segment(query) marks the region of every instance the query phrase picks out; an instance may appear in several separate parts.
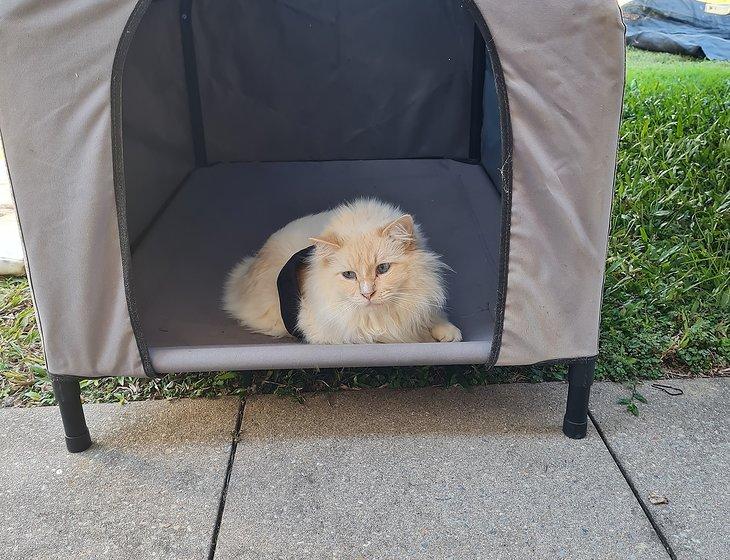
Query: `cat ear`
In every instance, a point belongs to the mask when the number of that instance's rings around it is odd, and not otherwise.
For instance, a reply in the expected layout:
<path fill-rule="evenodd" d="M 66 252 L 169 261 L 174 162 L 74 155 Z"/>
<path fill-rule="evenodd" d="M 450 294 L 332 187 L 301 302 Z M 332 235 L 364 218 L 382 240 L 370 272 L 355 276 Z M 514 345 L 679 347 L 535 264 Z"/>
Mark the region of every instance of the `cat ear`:
<path fill-rule="evenodd" d="M 415 227 L 413 218 L 410 214 L 405 214 L 383 228 L 382 233 L 383 235 L 404 243 L 409 246 L 415 243 L 414 231 Z"/>
<path fill-rule="evenodd" d="M 310 237 L 309 239 L 317 248 L 322 249 L 327 249 L 328 251 L 340 249 L 341 247 L 338 239 L 334 235 L 330 234 L 325 234 L 318 238 L 316 237 Z"/>

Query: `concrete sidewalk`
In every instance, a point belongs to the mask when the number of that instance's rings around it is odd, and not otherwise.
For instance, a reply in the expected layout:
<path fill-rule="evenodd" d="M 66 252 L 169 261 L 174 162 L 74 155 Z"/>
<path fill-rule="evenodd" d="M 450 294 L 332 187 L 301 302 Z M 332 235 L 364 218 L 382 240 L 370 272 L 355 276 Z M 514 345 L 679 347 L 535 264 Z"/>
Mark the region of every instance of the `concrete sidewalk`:
<path fill-rule="evenodd" d="M 233 436 L 241 408 L 236 398 L 85 406 L 95 445 L 79 456 L 65 453 L 57 409 L 0 409 L 0 557 L 16 558 L 329 559 L 668 559 L 730 558 L 728 482 L 730 447 L 728 420 L 730 379 L 668 382 L 685 393 L 674 398 L 648 385 L 641 389 L 649 400 L 637 420 L 615 403 L 626 392 L 616 385 L 596 384 L 591 408 L 597 424 L 583 441 L 567 440 L 559 431 L 567 386 L 561 383 L 491 386 L 473 390 L 351 391 L 309 396 L 303 404 L 277 397 L 253 397 L 245 405 L 239 436 Z M 653 505 L 658 495 L 669 503 Z"/>
<path fill-rule="evenodd" d="M 57 408 L 0 409 L 0 488 L 3 496 L 0 511 L 0 558 L 15 559 L 160 559 L 207 558 L 219 506 L 239 404 L 237 399 L 216 400 L 153 401 L 126 405 L 86 405 L 85 411 L 95 444 L 85 453 L 68 454 L 65 449 Z"/>
<path fill-rule="evenodd" d="M 730 559 L 730 378 L 720 379 L 699 379 L 685 382 L 663 381 L 657 383 L 680 389 L 682 395 L 672 395 L 648 382 L 638 388 L 648 400 L 639 417 L 623 413 L 622 409 L 613 405 L 625 393 L 619 385 L 598 383 L 594 392 L 591 408 L 595 419 L 618 462 L 626 472 L 641 501 L 679 559 Z"/>

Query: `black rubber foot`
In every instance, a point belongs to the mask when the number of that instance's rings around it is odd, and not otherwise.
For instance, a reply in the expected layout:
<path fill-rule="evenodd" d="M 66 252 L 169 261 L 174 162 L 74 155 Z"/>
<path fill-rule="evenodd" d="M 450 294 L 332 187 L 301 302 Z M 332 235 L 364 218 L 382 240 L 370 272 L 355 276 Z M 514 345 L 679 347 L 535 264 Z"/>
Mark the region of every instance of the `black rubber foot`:
<path fill-rule="evenodd" d="M 568 373 L 568 395 L 563 425 L 563 434 L 572 439 L 581 439 L 586 437 L 588 421 L 588 408 L 591 386 L 593 381 L 595 366 L 595 358 L 574 363 L 569 366 Z"/>
<path fill-rule="evenodd" d="M 565 418 L 563 422 L 563 433 L 568 437 L 572 439 L 582 439 L 586 437 L 587 431 L 587 422 L 575 423 Z"/>
<path fill-rule="evenodd" d="M 90 447 L 92 442 L 90 435 L 87 430 L 86 433 L 76 436 L 72 437 L 66 436 L 65 439 L 67 450 L 71 453 L 76 453 L 84 451 Z"/>
<path fill-rule="evenodd" d="M 88 428 L 85 420 L 81 398 L 80 383 L 78 378 L 68 377 L 61 377 L 53 375 L 52 380 L 54 393 L 58 404 L 64 431 L 67 450 L 72 453 L 76 453 L 84 451 L 90 447 L 92 442 Z"/>

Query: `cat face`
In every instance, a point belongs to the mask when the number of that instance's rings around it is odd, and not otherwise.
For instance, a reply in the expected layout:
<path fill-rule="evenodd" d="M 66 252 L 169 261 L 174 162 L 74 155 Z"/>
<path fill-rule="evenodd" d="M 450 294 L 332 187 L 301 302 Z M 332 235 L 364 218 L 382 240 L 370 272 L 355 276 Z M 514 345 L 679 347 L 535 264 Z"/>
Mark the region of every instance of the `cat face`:
<path fill-rule="evenodd" d="M 420 264 L 413 219 L 410 215 L 405 215 L 388 224 L 366 231 L 360 231 L 349 235 L 345 232 L 327 232 L 318 238 L 311 238 L 317 248 L 311 266 L 315 267 L 320 287 L 327 292 L 327 298 L 353 308 L 371 308 L 388 304 L 405 306 L 422 298 L 412 292 L 423 288 L 418 281 Z"/>

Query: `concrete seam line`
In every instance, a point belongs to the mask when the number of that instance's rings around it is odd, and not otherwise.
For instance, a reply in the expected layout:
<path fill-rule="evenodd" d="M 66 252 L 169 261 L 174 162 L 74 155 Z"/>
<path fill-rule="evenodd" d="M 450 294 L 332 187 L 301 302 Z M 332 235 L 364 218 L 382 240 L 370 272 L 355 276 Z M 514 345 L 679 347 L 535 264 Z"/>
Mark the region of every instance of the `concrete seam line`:
<path fill-rule="evenodd" d="M 606 436 L 602 429 L 590 410 L 589 409 L 588 415 L 598 434 L 633 494 L 669 556 L 673 560 L 677 560 L 677 557 L 664 533 L 659 526 L 645 502 L 640 495 L 624 466 L 623 466 L 614 450 L 608 441 Z"/>
<path fill-rule="evenodd" d="M 240 434 L 245 406 L 245 398 L 241 398 L 239 402 L 237 417 L 234 432 L 233 431 L 231 446 L 222 489 L 219 500 L 219 504 L 208 556 L 208 560 L 214 560 L 218 537 L 222 521 L 227 495 L 230 480 Z"/>

